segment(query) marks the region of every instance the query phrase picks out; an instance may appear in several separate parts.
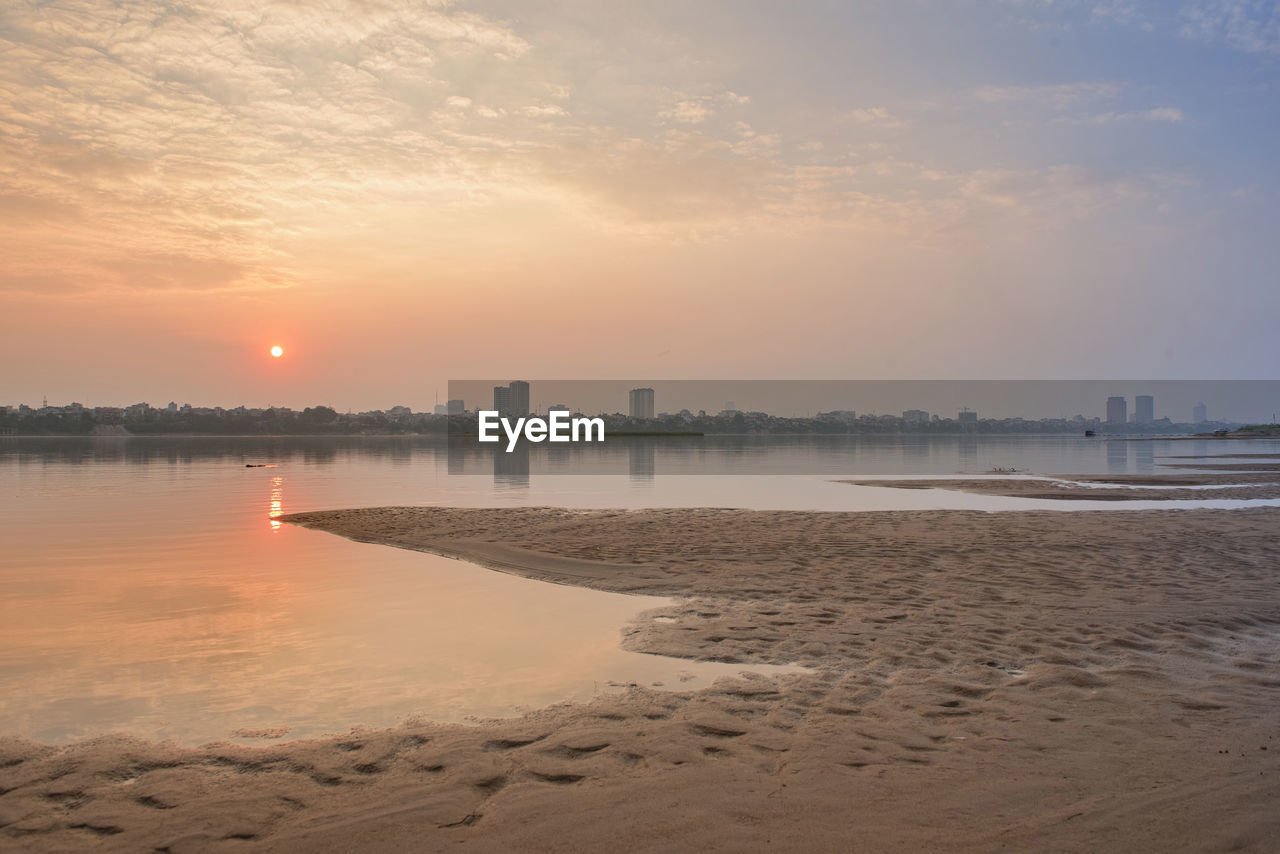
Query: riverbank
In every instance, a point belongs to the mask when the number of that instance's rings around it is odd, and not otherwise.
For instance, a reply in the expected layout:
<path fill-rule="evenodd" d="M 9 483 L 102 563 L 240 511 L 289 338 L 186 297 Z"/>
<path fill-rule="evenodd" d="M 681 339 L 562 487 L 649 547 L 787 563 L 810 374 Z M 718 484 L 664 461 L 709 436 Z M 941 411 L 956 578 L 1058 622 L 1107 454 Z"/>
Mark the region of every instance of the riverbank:
<path fill-rule="evenodd" d="M 1232 474 L 1202 474 L 1197 472 L 1176 474 L 1090 475 L 1068 475 L 1009 478 L 1000 477 L 968 478 L 864 479 L 838 481 L 852 485 L 902 489 L 938 489 L 984 495 L 1051 500 L 1122 501 L 1206 500 L 1213 499 L 1255 500 L 1280 498 L 1280 472 L 1269 465 L 1240 464 L 1238 468 L 1230 464 L 1196 466 L 1199 470 L 1236 471 Z"/>
<path fill-rule="evenodd" d="M 894 512 L 824 513 L 711 510 L 576 511 L 544 508 L 483 510 L 414 507 L 293 514 L 283 520 L 360 540 L 460 556 L 497 569 L 557 583 L 681 597 L 679 603 L 627 628 L 622 642 L 632 650 L 723 661 L 805 664 L 812 675 L 727 680 L 699 693 L 643 689 L 472 727 L 424 723 L 266 747 L 178 748 L 111 738 L 60 748 L 0 741 L 0 842 L 26 850 L 307 851 L 441 849 L 504 850 L 891 850 L 1270 850 L 1280 836 L 1280 659 L 1276 650 L 1280 617 L 1280 509 L 1059 513 Z"/>

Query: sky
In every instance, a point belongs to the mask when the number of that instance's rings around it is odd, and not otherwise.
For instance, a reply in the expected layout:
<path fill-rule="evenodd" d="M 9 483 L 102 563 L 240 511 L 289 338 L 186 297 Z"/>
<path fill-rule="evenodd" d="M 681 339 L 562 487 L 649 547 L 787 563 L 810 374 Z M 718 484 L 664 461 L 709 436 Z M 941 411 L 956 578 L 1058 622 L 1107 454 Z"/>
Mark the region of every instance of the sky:
<path fill-rule="evenodd" d="M 1280 4 L 1255 0 L 1051 0 L 807 2 L 473 2 L 185 0 L 7 0 L 0 16 L 0 404 L 124 403 L 429 408 L 453 378 L 1018 379 L 1279 379 Z"/>

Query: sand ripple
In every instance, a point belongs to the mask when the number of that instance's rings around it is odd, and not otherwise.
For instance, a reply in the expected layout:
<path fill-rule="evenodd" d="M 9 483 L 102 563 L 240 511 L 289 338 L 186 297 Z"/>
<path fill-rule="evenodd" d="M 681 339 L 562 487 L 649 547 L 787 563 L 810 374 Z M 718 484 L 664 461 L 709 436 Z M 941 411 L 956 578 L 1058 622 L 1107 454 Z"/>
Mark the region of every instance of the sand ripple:
<path fill-rule="evenodd" d="M 0 843 L 21 850 L 306 851 L 347 850 L 571 850 L 884 850 L 1274 850 L 1280 833 L 1280 509 L 1059 513 L 782 513 L 717 510 L 576 511 L 549 509 L 382 508 L 294 515 L 287 520 L 365 540 L 465 557 L 496 568 L 558 583 L 677 596 L 680 602 L 629 625 L 623 641 L 630 649 L 699 659 L 806 664 L 810 675 L 724 679 L 702 692 L 633 691 L 473 728 L 420 723 L 326 740 L 182 749 L 112 737 L 60 748 L 0 740 Z"/>

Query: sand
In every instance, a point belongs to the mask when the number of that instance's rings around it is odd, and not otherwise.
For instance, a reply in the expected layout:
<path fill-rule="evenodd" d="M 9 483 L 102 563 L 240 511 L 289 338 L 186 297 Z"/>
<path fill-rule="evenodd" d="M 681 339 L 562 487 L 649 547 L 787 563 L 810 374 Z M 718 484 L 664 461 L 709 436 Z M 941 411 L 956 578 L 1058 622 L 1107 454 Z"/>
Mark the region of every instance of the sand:
<path fill-rule="evenodd" d="M 1199 470 L 1208 471 L 1234 471 L 1257 472 L 1280 472 L 1280 463 L 1271 462 L 1267 463 L 1252 462 L 1250 463 L 1197 463 L 1194 467 Z M 1159 464 L 1163 467 L 1182 468 L 1182 464 Z"/>
<path fill-rule="evenodd" d="M 1280 474 L 1251 471 L 1231 475 L 1190 473 L 1161 475 L 1048 475 L 1043 477 L 1003 478 L 873 479 L 839 481 L 853 485 L 908 489 L 937 489 L 1022 498 L 1061 500 L 1122 501 L 1233 499 L 1280 499 Z"/>
<path fill-rule="evenodd" d="M 717 510 L 577 511 L 545 509 L 386 508 L 299 514 L 286 520 L 364 540 L 467 557 L 500 570 L 560 583 L 679 596 L 678 604 L 629 626 L 621 642 L 636 650 L 727 661 L 805 664 L 810 674 L 726 680 L 695 694 L 643 689 L 474 727 L 420 723 L 326 740 L 188 749 L 114 738 L 55 748 L 9 739 L 0 742 L 0 848 L 39 851 L 672 851 L 1030 851 L 1275 851 L 1280 845 L 1280 509 L 1062 513 L 897 512 L 848 514 Z"/>

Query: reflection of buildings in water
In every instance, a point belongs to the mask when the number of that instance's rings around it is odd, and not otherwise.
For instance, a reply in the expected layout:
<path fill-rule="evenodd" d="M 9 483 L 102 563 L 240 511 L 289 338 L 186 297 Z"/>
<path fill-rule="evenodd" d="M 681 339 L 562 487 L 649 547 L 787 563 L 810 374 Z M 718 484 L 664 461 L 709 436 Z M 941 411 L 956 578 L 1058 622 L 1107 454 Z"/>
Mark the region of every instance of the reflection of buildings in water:
<path fill-rule="evenodd" d="M 961 471 L 970 471 L 976 467 L 978 455 L 978 439 L 971 435 L 963 435 L 958 437 L 958 458 Z"/>
<path fill-rule="evenodd" d="M 447 438 L 446 457 L 448 475 L 461 475 L 466 473 L 466 462 L 469 455 L 476 453 L 476 448 L 469 438 L 463 435 L 456 435 L 451 432 Z"/>
<path fill-rule="evenodd" d="M 339 448 L 325 441 L 323 444 L 309 445 L 303 448 L 302 453 L 303 461 L 309 465 L 326 465 L 334 463 L 339 457 Z M 287 449 L 288 443 L 285 439 L 281 444 Z M 275 459 L 276 453 L 270 458 Z"/>
<path fill-rule="evenodd" d="M 1109 474 L 1119 474 L 1126 473 L 1128 469 L 1129 442 L 1122 440 L 1110 440 L 1106 442 L 1107 468 Z"/>
<path fill-rule="evenodd" d="M 904 460 L 918 461 L 927 460 L 930 455 L 932 447 L 928 440 L 922 440 L 908 439 L 901 445 L 901 450 Z"/>
<path fill-rule="evenodd" d="M 569 470 L 572 459 L 572 450 L 568 443 L 547 443 L 542 447 L 548 467 L 553 470 Z"/>
<path fill-rule="evenodd" d="M 528 444 L 520 441 L 509 453 L 504 447 L 496 447 L 492 449 L 493 457 L 493 476 L 495 485 L 521 488 L 529 486 L 530 461 Z"/>
<path fill-rule="evenodd" d="M 1154 443 L 1147 441 L 1140 441 L 1135 444 L 1135 460 L 1136 472 L 1141 473 L 1150 473 L 1154 472 Z"/>
<path fill-rule="evenodd" d="M 714 449 L 718 454 L 730 457 L 741 457 L 750 454 L 752 450 L 752 445 L 761 445 L 761 440 L 757 437 L 735 434 L 723 434 L 715 436 Z"/>
<path fill-rule="evenodd" d="M 271 487 L 269 495 L 269 523 L 273 533 L 278 532 L 282 525 L 278 518 L 283 515 L 282 486 L 284 477 L 276 476 L 271 479 Z"/>
<path fill-rule="evenodd" d="M 650 481 L 654 479 L 655 473 L 655 447 L 652 441 L 633 441 L 629 445 L 629 476 L 632 481 Z"/>
<path fill-rule="evenodd" d="M 399 466 L 411 465 L 414 449 L 412 441 L 399 440 L 392 442 L 389 451 L 389 456 L 392 463 Z"/>

